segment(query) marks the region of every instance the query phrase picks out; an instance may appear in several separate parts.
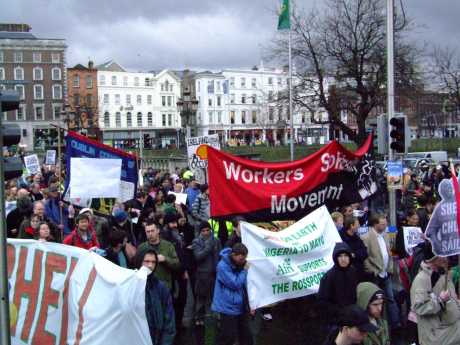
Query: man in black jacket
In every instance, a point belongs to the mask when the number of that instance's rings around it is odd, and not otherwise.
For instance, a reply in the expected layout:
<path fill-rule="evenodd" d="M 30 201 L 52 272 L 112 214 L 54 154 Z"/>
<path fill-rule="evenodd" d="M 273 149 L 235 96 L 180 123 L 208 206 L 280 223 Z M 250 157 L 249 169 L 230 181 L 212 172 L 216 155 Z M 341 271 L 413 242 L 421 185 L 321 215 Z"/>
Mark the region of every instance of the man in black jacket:
<path fill-rule="evenodd" d="M 347 244 L 350 248 L 352 257 L 351 264 L 356 268 L 358 276 L 358 281 L 364 281 L 365 276 L 364 269 L 364 261 L 368 256 L 367 249 L 363 242 L 357 233 L 360 225 L 359 221 L 357 218 L 350 216 L 344 218 L 344 225 L 343 230 L 339 232 L 343 242 Z"/>

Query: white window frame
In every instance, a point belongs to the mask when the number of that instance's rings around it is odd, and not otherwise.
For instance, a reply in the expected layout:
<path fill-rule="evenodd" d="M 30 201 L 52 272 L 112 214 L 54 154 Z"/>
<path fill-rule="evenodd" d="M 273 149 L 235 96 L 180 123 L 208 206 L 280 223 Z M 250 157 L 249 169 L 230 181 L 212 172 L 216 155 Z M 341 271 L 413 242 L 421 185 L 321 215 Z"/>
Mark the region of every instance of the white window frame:
<path fill-rule="evenodd" d="M 213 123 L 213 113 L 212 111 L 208 111 L 208 123 L 211 124 Z"/>
<path fill-rule="evenodd" d="M 51 62 L 54 63 L 60 63 L 60 53 L 52 53 L 51 56 Z"/>
<path fill-rule="evenodd" d="M 85 79 L 86 89 L 92 89 L 93 87 L 93 80 L 92 75 L 86 75 Z"/>
<path fill-rule="evenodd" d="M 107 110 L 105 113 L 104 111 L 103 120 L 103 124 L 105 128 L 110 127 L 110 114 Z M 107 120 L 109 121 L 106 121 Z"/>
<path fill-rule="evenodd" d="M 143 125 L 143 116 L 141 112 L 138 112 L 136 116 L 136 121 L 137 127 L 142 127 Z"/>
<path fill-rule="evenodd" d="M 105 86 L 106 84 L 106 80 L 105 75 L 100 75 L 99 79 L 99 83 L 101 86 Z"/>
<path fill-rule="evenodd" d="M 0 63 L 3 63 L 4 61 L 4 52 L 2 51 L 0 51 Z"/>
<path fill-rule="evenodd" d="M 62 85 L 58 84 L 53 84 L 52 87 L 52 98 L 55 99 L 62 99 Z M 55 92 L 55 87 L 58 87 L 59 89 L 59 95 L 56 95 Z"/>
<path fill-rule="evenodd" d="M 138 105 L 142 105 L 142 95 L 137 95 L 136 98 L 136 104 Z"/>
<path fill-rule="evenodd" d="M 173 118 L 172 114 L 168 114 L 168 127 L 172 127 L 173 123 Z"/>
<path fill-rule="evenodd" d="M 212 107 L 212 99 L 210 96 L 208 99 L 208 106 Z"/>
<path fill-rule="evenodd" d="M 42 81 L 43 79 L 43 68 L 39 67 L 34 67 L 33 70 L 33 80 L 36 81 Z"/>
<path fill-rule="evenodd" d="M 115 105 L 120 105 L 121 103 L 121 98 L 120 94 L 115 94 Z"/>
<path fill-rule="evenodd" d="M 112 75 L 111 78 L 111 86 L 117 86 L 117 77 L 116 75 Z"/>
<path fill-rule="evenodd" d="M 2 67 L 0 67 L 0 80 L 5 80 L 5 69 Z"/>
<path fill-rule="evenodd" d="M 26 104 L 20 104 L 18 108 L 22 110 L 22 119 L 19 119 L 18 114 L 18 110 L 15 111 L 16 121 L 26 121 Z"/>
<path fill-rule="evenodd" d="M 246 88 L 246 78 L 242 77 L 240 81 L 241 88 Z"/>
<path fill-rule="evenodd" d="M 45 119 L 44 108 L 44 104 L 40 104 L 38 105 L 34 105 L 34 117 L 35 121 L 42 121 Z M 42 118 L 39 120 L 37 118 L 37 110 L 38 108 L 42 108 Z"/>
<path fill-rule="evenodd" d="M 103 97 L 103 104 L 109 104 L 109 94 L 104 94 Z"/>
<path fill-rule="evenodd" d="M 44 98 L 44 89 L 43 85 L 39 84 L 34 84 L 33 87 L 34 95 L 34 99 L 37 100 L 43 100 Z M 37 97 L 37 87 L 41 89 L 41 97 Z"/>
<path fill-rule="evenodd" d="M 128 76 L 124 76 L 123 79 L 123 86 L 128 86 Z"/>
<path fill-rule="evenodd" d="M 58 67 L 53 67 L 52 70 L 52 80 L 61 80 L 62 76 L 61 78 L 61 69 Z M 58 72 L 56 78 L 55 76 L 55 72 Z"/>
<path fill-rule="evenodd" d="M 14 52 L 13 55 L 13 59 L 14 63 L 22 63 L 23 61 L 23 52 Z"/>
<path fill-rule="evenodd" d="M 115 115 L 115 126 L 116 128 L 120 128 L 122 126 L 121 121 L 121 114 L 120 112 L 116 112 Z"/>
<path fill-rule="evenodd" d="M 127 127 L 132 127 L 132 114 L 131 112 L 127 112 L 126 115 L 126 121 Z"/>
<path fill-rule="evenodd" d="M 150 105 L 152 104 L 152 99 L 153 99 L 152 95 L 147 95 L 147 104 Z"/>
<path fill-rule="evenodd" d="M 32 59 L 33 63 L 41 63 L 42 61 L 42 53 L 40 52 L 33 52 L 32 55 Z"/>
<path fill-rule="evenodd" d="M 147 126 L 149 127 L 153 127 L 153 116 L 152 112 L 148 112 L 147 115 Z"/>
<path fill-rule="evenodd" d="M 163 113 L 162 116 L 162 126 L 165 127 L 166 127 L 167 121 L 166 114 Z"/>
<path fill-rule="evenodd" d="M 14 80 L 24 80 L 24 69 L 21 67 L 15 67 L 14 70 Z M 17 75 L 17 71 L 21 71 L 21 77 L 20 79 Z"/>
<path fill-rule="evenodd" d="M 19 85 L 15 85 L 14 87 L 16 91 L 20 91 L 17 89 L 21 89 L 23 91 L 19 92 L 19 94 L 20 100 L 24 100 L 25 98 L 25 86 L 21 84 L 17 84 Z"/>
<path fill-rule="evenodd" d="M 57 117 L 56 119 L 56 108 L 59 108 L 60 110 L 59 114 L 62 110 L 62 104 L 53 104 L 52 106 L 53 116 L 53 120 L 59 120 L 60 118 L 60 114 L 58 119 Z"/>
<path fill-rule="evenodd" d="M 128 105 L 126 106 L 131 105 L 131 96 L 130 94 L 126 94 L 126 105 Z"/>
<path fill-rule="evenodd" d="M 252 78 L 251 83 L 252 88 L 256 88 L 257 86 L 257 80 L 256 78 Z"/>
<path fill-rule="evenodd" d="M 134 80 L 134 86 L 139 86 L 139 77 L 135 77 Z"/>
<path fill-rule="evenodd" d="M 80 86 L 80 75 L 76 74 L 78 75 L 74 75 L 72 79 L 72 87 L 77 88 L 81 87 Z"/>

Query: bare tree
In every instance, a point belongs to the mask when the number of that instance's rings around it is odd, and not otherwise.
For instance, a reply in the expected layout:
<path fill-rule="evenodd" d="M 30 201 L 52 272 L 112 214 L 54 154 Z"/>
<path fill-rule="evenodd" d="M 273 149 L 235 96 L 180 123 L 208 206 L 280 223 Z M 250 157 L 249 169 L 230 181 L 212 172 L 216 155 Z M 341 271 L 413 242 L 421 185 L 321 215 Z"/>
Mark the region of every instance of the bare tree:
<path fill-rule="evenodd" d="M 446 94 L 449 103 L 454 104 L 457 110 L 460 106 L 460 54 L 455 48 L 447 47 L 435 47 L 431 56 L 432 58 L 432 68 L 434 80 L 437 80 L 440 91 Z"/>
<path fill-rule="evenodd" d="M 294 8 L 291 21 L 292 33 L 292 50 L 294 66 L 293 100 L 298 107 L 309 110 L 313 123 L 330 124 L 339 129 L 355 142 L 361 144 L 367 136 L 365 124 L 366 119 L 376 107 L 385 105 L 386 87 L 386 18 L 385 1 L 377 0 L 326 0 L 324 7 L 306 13 Z M 417 86 L 418 76 L 415 61 L 418 49 L 404 40 L 410 25 L 406 16 L 395 16 L 395 83 L 397 90 L 405 90 Z M 274 40 L 268 57 L 274 59 L 287 58 L 288 42 L 286 35 L 278 35 Z M 357 132 L 341 120 L 341 114 L 343 110 L 356 118 Z M 318 113 L 318 109 L 325 109 L 328 114 L 327 120 L 320 120 L 313 115 Z"/>

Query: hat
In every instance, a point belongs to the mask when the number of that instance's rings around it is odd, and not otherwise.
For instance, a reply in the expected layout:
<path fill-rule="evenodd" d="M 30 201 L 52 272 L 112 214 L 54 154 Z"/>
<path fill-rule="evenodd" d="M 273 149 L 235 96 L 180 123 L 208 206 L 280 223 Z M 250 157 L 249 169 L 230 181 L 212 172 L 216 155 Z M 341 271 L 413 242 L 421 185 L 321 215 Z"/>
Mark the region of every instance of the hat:
<path fill-rule="evenodd" d="M 424 261 L 428 263 L 433 261 L 437 256 L 433 253 L 431 243 L 427 241 L 428 242 L 425 242 L 423 250 Z"/>
<path fill-rule="evenodd" d="M 339 326 L 357 327 L 360 331 L 365 332 L 376 332 L 379 328 L 370 322 L 367 312 L 363 310 L 363 309 L 356 305 L 351 305 L 342 309 L 341 315 L 339 317 Z"/>
<path fill-rule="evenodd" d="M 113 216 L 115 220 L 117 223 L 121 223 L 126 220 L 128 216 L 127 212 L 126 212 L 122 210 L 117 210 L 114 214 Z"/>
<path fill-rule="evenodd" d="M 48 192 L 58 192 L 58 187 L 54 184 L 50 185 L 48 188 Z"/>
<path fill-rule="evenodd" d="M 172 213 L 166 213 L 164 217 L 164 224 L 173 223 L 173 222 L 177 222 L 178 218 L 176 214 Z"/>
<path fill-rule="evenodd" d="M 80 210 L 79 214 L 83 214 L 88 212 L 92 215 L 94 214 L 92 209 L 88 208 L 84 208 Z"/>
<path fill-rule="evenodd" d="M 211 227 L 209 223 L 204 221 L 200 223 L 199 226 L 199 231 L 201 231 L 201 230 L 206 228 L 210 229 Z"/>
<path fill-rule="evenodd" d="M 369 302 L 369 304 L 376 300 L 383 299 L 385 299 L 385 295 L 383 290 L 379 290 L 375 292 L 372 296 Z"/>
<path fill-rule="evenodd" d="M 205 183 L 200 185 L 200 189 L 201 193 L 204 193 L 209 187 L 207 186 L 209 185 Z"/>

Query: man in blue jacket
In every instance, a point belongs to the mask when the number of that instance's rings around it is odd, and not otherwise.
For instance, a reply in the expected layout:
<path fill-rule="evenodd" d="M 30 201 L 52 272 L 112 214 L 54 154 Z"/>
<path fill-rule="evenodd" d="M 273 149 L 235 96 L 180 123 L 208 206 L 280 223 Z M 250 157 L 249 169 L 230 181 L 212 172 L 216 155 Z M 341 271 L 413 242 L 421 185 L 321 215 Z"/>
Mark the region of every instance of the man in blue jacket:
<path fill-rule="evenodd" d="M 248 327 L 247 310 L 247 295 L 246 291 L 247 275 L 247 269 L 246 261 L 248 250 L 246 246 L 241 243 L 237 243 L 231 248 L 225 248 L 220 253 L 221 259 L 217 266 L 217 273 L 213 300 L 211 310 L 220 314 L 220 325 L 217 336 L 216 345 L 233 345 L 238 338 L 239 345 L 251 345 L 251 339 Z"/>

